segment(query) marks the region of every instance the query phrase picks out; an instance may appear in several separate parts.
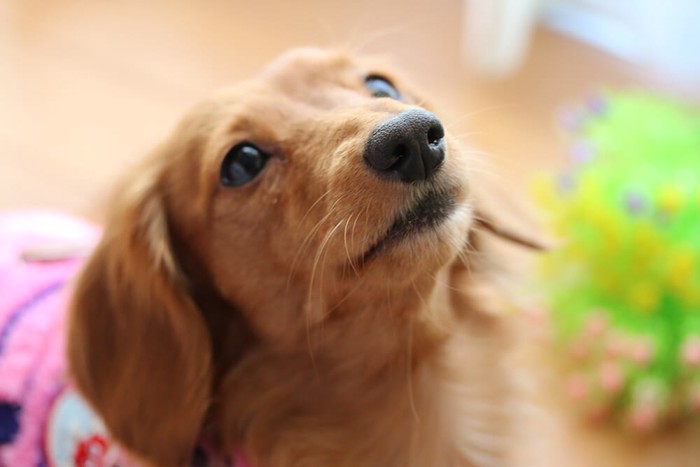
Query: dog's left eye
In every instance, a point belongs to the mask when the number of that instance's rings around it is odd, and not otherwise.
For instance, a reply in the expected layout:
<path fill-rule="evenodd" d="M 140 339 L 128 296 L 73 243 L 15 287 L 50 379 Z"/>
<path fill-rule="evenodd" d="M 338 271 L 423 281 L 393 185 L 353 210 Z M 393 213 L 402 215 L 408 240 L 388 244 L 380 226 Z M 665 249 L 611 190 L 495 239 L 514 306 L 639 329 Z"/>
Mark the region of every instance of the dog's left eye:
<path fill-rule="evenodd" d="M 365 80 L 365 87 L 370 91 L 372 96 L 379 98 L 386 97 L 397 100 L 401 100 L 401 95 L 393 84 L 386 78 L 376 75 L 370 75 Z"/>
<path fill-rule="evenodd" d="M 242 143 L 229 150 L 224 159 L 221 169 L 221 182 L 226 186 L 235 187 L 243 185 L 253 180 L 262 170 L 269 159 L 269 155 L 250 143 Z"/>

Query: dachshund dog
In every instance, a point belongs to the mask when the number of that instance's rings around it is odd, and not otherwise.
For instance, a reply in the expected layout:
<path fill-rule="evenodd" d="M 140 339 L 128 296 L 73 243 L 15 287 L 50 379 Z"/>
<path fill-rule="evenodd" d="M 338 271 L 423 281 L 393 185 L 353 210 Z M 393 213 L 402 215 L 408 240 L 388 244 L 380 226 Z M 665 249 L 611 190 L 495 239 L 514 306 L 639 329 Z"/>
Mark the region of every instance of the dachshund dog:
<path fill-rule="evenodd" d="M 513 371 L 505 363 L 512 338 L 497 287 L 499 260 L 487 246 L 494 235 L 536 249 L 540 241 L 515 209 L 508 208 L 475 180 L 472 159 L 415 91 L 398 76 L 345 52 L 302 48 L 283 55 L 251 81 L 216 94 L 193 109 L 164 144 L 128 176 L 116 192 L 102 238 L 81 273 L 69 309 L 68 352 L 71 378 L 120 446 L 141 463 L 158 466 L 183 466 L 203 439 L 222 453 L 243 452 L 252 467 L 275 467 L 452 467 L 505 465 L 512 431 Z"/>

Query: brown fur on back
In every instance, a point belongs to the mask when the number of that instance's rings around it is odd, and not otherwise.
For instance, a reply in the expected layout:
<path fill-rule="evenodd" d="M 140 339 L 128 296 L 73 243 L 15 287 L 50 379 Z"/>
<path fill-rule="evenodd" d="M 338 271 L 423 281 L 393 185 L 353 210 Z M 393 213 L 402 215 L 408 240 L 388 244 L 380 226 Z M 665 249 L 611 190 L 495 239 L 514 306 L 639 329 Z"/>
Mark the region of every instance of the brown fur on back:
<path fill-rule="evenodd" d="M 114 437 L 136 457 L 158 466 L 184 465 L 199 438 L 212 439 L 223 453 L 242 448 L 256 467 L 416 466 L 449 467 L 503 465 L 507 456 L 512 385 L 504 361 L 511 339 L 480 236 L 489 231 L 530 246 L 537 245 L 520 226 L 517 209 L 504 216 L 502 203 L 488 202 L 489 190 L 479 193 L 468 154 L 449 133 L 445 138 L 448 156 L 432 182 L 408 184 L 389 182 L 373 175 L 361 157 L 370 131 L 388 118 L 425 103 L 406 82 L 366 62 L 341 52 L 305 49 L 284 55 L 249 83 L 218 93 L 189 113 L 171 137 L 118 188 L 104 236 L 78 283 L 72 307 L 69 346 L 72 375 L 80 389 L 100 414 Z M 456 207 L 442 224 L 414 234 L 365 261 L 366 253 L 381 240 L 393 222 L 431 189 L 449 193 Z M 247 140 L 273 155 L 259 178 L 235 189 L 219 182 L 221 162 L 229 148 Z M 389 77 L 402 94 L 402 100 L 372 98 L 364 87 L 365 76 L 376 73 Z"/>

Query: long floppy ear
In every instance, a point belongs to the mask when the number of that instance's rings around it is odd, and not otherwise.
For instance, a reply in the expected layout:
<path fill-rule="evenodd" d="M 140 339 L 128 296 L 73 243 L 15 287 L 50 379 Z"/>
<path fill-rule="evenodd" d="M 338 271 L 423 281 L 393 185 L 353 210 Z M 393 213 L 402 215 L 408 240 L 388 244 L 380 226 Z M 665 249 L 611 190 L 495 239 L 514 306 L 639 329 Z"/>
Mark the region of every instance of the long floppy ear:
<path fill-rule="evenodd" d="M 502 239 L 530 249 L 539 250 L 548 250 L 550 246 L 550 241 L 545 235 L 536 221 L 533 213 L 525 204 L 520 202 L 511 194 L 506 193 L 503 188 L 483 177 L 479 177 L 472 186 L 475 208 L 475 223 L 484 230 Z"/>
<path fill-rule="evenodd" d="M 92 256 L 77 283 L 70 314 L 68 350 L 70 370 L 79 389 L 103 419 L 114 440 L 137 457 L 158 466 L 185 465 L 197 441 L 209 403 L 211 388 L 211 342 L 204 320 L 188 291 L 188 286 L 172 250 L 166 210 L 158 188 L 157 172 L 140 173 L 122 194 L 106 226 L 103 239 Z"/>

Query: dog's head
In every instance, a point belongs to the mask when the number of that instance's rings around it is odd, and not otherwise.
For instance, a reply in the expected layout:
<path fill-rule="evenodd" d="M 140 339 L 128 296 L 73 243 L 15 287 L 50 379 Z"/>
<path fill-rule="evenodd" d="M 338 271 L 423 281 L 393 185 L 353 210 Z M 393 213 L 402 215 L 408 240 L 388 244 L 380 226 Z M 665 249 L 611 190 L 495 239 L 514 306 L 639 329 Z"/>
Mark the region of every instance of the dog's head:
<path fill-rule="evenodd" d="M 474 221 L 513 240 L 532 243 L 492 220 L 494 212 L 482 209 L 472 190 L 469 159 L 439 120 L 401 78 L 344 53 L 305 49 L 282 56 L 248 84 L 219 93 L 196 107 L 147 162 L 129 175 L 117 193 L 101 244 L 96 249 L 78 284 L 72 309 L 69 342 L 70 367 L 80 389 L 96 408 L 117 440 L 142 457 L 163 465 L 180 465 L 201 433 L 216 382 L 250 345 L 276 345 L 283 351 L 305 345 L 309 329 L 341 313 L 386 307 L 386 290 L 394 292 L 398 303 L 412 289 L 428 297 L 437 272 L 467 250 L 468 233 Z M 420 305 L 408 299 L 385 312 L 411 312 Z"/>

